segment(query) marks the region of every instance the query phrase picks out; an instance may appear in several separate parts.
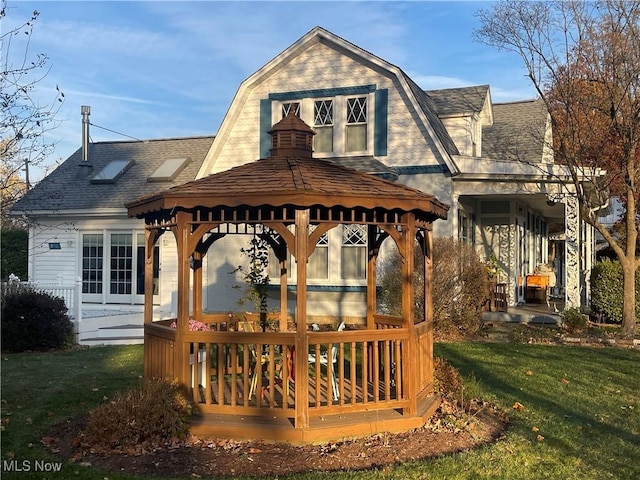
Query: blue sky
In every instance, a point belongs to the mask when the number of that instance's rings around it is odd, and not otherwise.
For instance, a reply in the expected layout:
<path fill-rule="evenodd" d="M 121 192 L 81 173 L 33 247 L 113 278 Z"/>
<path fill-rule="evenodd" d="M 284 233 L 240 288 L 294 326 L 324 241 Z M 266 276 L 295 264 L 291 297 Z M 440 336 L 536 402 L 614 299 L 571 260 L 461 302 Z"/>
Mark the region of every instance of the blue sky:
<path fill-rule="evenodd" d="M 424 89 L 447 88 L 490 83 L 494 103 L 532 98 L 535 94 L 517 57 L 480 44 L 473 40 L 472 33 L 479 25 L 474 15 L 477 10 L 490 8 L 492 3 L 480 1 L 418 1 L 404 2 L 382 1 L 351 2 L 199 1 L 42 1 L 8 0 L 8 13 L 2 28 L 4 32 L 27 19 L 34 9 L 40 12 L 31 41 L 30 53 L 44 53 L 49 57 L 50 73 L 37 85 L 37 94 L 49 99 L 57 84 L 64 93 L 66 99 L 58 115 L 61 125 L 47 135 L 58 145 L 48 164 L 67 158 L 81 145 L 81 105 L 91 105 L 91 123 L 140 139 L 208 135 L 216 133 L 240 83 L 315 26 L 320 26 L 401 68 Z M 122 140 L 127 138 L 92 126 L 91 141 Z M 39 169 L 31 172 L 32 181 L 41 179 L 45 171 Z M 10 52 L 20 53 L 19 45 L 13 44 Z"/>

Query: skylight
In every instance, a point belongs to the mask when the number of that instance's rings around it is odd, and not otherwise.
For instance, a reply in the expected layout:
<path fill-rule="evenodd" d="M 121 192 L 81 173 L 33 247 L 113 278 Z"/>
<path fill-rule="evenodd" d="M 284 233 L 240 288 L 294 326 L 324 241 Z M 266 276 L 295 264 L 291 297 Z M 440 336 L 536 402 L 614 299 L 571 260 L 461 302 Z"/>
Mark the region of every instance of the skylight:
<path fill-rule="evenodd" d="M 162 182 L 173 181 L 184 169 L 191 162 L 191 158 L 187 157 L 188 158 L 181 158 L 165 159 L 162 163 L 147 179 L 148 182 Z"/>
<path fill-rule="evenodd" d="M 135 163 L 134 160 L 112 160 L 100 170 L 97 174 L 92 177 L 91 182 L 94 183 L 113 183 L 129 169 Z"/>

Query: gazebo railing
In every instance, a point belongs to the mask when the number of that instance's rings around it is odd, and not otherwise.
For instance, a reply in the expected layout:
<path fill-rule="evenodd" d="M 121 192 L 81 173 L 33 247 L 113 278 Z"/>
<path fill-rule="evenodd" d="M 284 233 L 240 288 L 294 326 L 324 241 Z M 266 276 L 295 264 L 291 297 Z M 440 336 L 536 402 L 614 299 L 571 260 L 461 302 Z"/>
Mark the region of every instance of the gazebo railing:
<path fill-rule="evenodd" d="M 197 331 L 184 334 L 182 346 L 177 345 L 175 329 L 159 324 L 146 324 L 145 329 L 145 375 L 155 377 L 185 378 L 193 399 L 203 413 L 258 415 L 268 410 L 270 415 L 293 417 L 296 409 L 296 384 L 304 379 L 295 379 L 295 353 L 296 345 L 294 332 Z M 308 361 L 307 380 L 308 397 L 302 400 L 310 418 L 336 413 L 408 408 L 409 402 L 406 381 L 412 369 L 421 368 L 417 365 L 405 365 L 409 342 L 409 330 L 393 324 L 393 328 L 336 332 L 308 332 L 305 339 L 308 349 L 303 357 Z M 174 354 L 174 348 L 182 348 L 182 376 Z"/>

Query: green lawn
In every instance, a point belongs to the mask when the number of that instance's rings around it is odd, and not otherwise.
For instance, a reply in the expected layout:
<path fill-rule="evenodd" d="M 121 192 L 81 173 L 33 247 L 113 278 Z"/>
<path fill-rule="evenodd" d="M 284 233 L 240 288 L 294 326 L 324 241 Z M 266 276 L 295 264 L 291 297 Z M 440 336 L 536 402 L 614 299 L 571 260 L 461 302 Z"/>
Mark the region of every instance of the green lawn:
<path fill-rule="evenodd" d="M 476 343 L 436 344 L 436 352 L 462 371 L 466 381 L 466 396 L 479 396 L 495 403 L 509 414 L 511 422 L 504 439 L 475 450 L 441 458 L 409 463 L 379 471 L 297 475 L 294 479 L 336 478 L 343 479 L 415 478 L 454 479 L 480 478 L 503 479 L 640 479 L 640 352 L 626 349 Z M 104 347 L 57 353 L 3 354 L 2 359 L 2 465 L 1 478 L 6 479 L 132 479 L 137 477 L 98 471 L 72 464 L 63 464 L 61 472 L 35 472 L 36 464 L 42 469 L 49 462 L 59 462 L 58 458 L 45 453 L 40 442 L 50 426 L 64 418 L 88 411 L 114 392 L 138 383 L 142 372 L 142 346 Z M 513 409 L 517 401 L 524 409 Z"/>

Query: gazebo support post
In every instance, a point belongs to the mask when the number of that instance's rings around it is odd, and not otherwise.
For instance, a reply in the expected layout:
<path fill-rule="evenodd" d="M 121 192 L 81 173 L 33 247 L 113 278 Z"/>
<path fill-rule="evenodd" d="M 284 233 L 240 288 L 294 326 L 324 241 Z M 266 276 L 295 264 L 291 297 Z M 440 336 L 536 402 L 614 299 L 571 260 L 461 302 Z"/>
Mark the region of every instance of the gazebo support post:
<path fill-rule="evenodd" d="M 309 224 L 309 209 L 298 209 L 295 214 L 295 248 L 297 272 L 297 290 L 295 323 L 296 321 L 295 360 L 295 376 L 296 380 L 295 397 L 295 428 L 305 428 L 309 427 L 308 396 L 308 349 L 307 316 L 306 312 L 307 302 L 307 291 L 306 286 L 307 274 Z"/>
<path fill-rule="evenodd" d="M 404 215 L 403 222 L 406 226 L 402 233 L 402 249 L 404 252 L 404 260 L 402 266 L 402 309 L 403 325 L 408 331 L 408 352 L 403 352 L 405 357 L 402 365 L 415 365 L 419 361 L 417 357 L 419 351 L 414 324 L 414 288 L 413 284 L 414 268 L 414 245 L 416 230 L 414 214 L 408 213 Z M 407 397 L 409 400 L 410 404 L 405 413 L 411 416 L 417 415 L 417 390 L 416 375 L 408 375 L 406 385 Z"/>
<path fill-rule="evenodd" d="M 184 336 L 188 333 L 189 315 L 190 268 L 190 264 L 188 248 L 189 241 L 188 220 L 188 213 L 179 211 L 176 215 L 176 221 L 177 225 L 174 232 L 176 236 L 178 260 L 177 273 L 177 309 L 176 348 L 174 348 L 174 364 L 178 382 L 183 385 L 188 389 L 190 384 L 189 365 L 188 361 L 190 352 L 188 347 L 184 341 Z"/>

